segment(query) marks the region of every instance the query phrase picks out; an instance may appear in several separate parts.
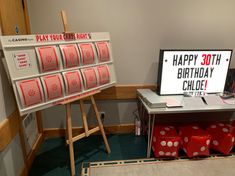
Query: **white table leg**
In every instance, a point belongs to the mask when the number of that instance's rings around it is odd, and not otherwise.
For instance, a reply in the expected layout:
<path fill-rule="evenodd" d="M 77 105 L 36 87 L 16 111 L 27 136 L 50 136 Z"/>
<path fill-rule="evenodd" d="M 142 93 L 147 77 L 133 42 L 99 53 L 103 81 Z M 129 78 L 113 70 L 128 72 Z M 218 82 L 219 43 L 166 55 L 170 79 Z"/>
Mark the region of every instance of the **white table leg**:
<path fill-rule="evenodd" d="M 150 156 L 151 149 L 150 142 L 151 128 L 151 116 L 149 113 L 149 117 L 148 120 L 149 118 L 148 125 L 148 141 L 147 154 L 147 158 L 151 157 Z"/>
<path fill-rule="evenodd" d="M 153 132 L 155 120 L 155 115 L 156 114 L 152 115 L 152 119 L 151 120 L 151 116 L 149 113 L 149 117 L 148 132 L 148 143 L 147 154 L 147 158 L 150 158 L 151 152 L 152 140 L 153 136 Z M 151 123 L 152 120 L 152 125 Z"/>
<path fill-rule="evenodd" d="M 150 143 L 149 156 L 149 158 L 151 154 L 151 150 L 153 135 L 153 131 L 155 123 L 155 115 L 156 114 L 152 115 L 152 119 L 153 117 L 152 121 L 151 134 L 150 139 Z"/>

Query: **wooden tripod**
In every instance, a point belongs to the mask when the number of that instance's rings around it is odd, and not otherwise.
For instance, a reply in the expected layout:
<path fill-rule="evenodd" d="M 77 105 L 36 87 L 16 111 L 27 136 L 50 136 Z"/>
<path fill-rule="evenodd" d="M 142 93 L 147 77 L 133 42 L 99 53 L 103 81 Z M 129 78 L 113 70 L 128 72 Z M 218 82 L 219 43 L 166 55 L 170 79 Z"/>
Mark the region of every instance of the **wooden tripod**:
<path fill-rule="evenodd" d="M 75 167 L 74 152 L 73 143 L 76 141 L 88 136 L 93 133 L 100 131 L 102 135 L 105 145 L 108 154 L 111 153 L 111 152 L 105 133 L 98 109 L 93 95 L 101 92 L 99 91 L 101 90 L 96 90 L 79 97 L 67 100 L 60 103 L 61 104 L 66 106 L 66 142 L 69 146 L 70 159 L 71 171 L 71 175 L 75 175 Z M 83 125 L 85 132 L 75 136 L 73 136 L 72 130 L 71 103 L 78 100 L 79 100 L 81 113 L 82 115 Z M 94 110 L 98 124 L 98 126 L 93 128 L 89 130 L 88 126 L 86 113 L 84 107 L 84 101 L 85 97 L 87 100 L 87 97 L 91 100 L 92 106 Z M 68 26 L 66 15 L 64 11 L 61 11 L 61 14 L 64 27 L 64 31 L 67 32 Z"/>
<path fill-rule="evenodd" d="M 99 113 L 95 100 L 93 96 L 93 95 L 98 93 L 101 91 L 97 91 L 93 92 L 88 95 L 82 96 L 78 98 L 65 101 L 59 104 L 65 105 L 66 109 L 66 129 L 67 137 L 66 142 L 69 146 L 70 159 L 71 171 L 71 175 L 75 175 L 75 167 L 74 152 L 73 143 L 98 131 L 100 131 L 102 135 L 106 149 L 108 154 L 112 153 L 111 152 L 105 133 L 101 119 Z M 71 107 L 71 103 L 78 100 L 79 100 L 81 113 L 82 115 L 83 125 L 85 132 L 75 136 L 73 136 L 72 131 L 72 126 Z M 84 109 L 84 101 L 85 97 L 87 100 L 87 97 L 89 97 L 91 101 L 96 117 L 98 124 L 98 126 L 93 128 L 89 130 L 88 126 L 86 113 Z"/>

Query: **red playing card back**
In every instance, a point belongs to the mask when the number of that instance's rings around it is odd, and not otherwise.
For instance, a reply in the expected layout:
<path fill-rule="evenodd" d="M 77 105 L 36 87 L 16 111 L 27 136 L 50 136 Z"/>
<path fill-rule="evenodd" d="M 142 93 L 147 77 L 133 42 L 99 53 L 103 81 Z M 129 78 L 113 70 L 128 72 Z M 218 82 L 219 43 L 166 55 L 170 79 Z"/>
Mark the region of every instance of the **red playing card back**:
<path fill-rule="evenodd" d="M 97 82 L 97 78 L 96 73 L 94 69 L 95 68 L 85 68 L 87 69 L 82 69 L 83 74 L 85 81 L 86 85 L 86 89 L 88 89 L 92 88 L 97 87 L 98 83 Z"/>
<path fill-rule="evenodd" d="M 79 66 L 80 62 L 80 57 L 78 52 L 79 52 L 76 44 L 72 44 L 70 45 L 61 45 L 60 47 L 64 57 L 65 65 L 66 68 L 76 67 Z"/>
<path fill-rule="evenodd" d="M 20 90 L 17 91 L 21 91 L 21 93 L 23 96 L 23 100 L 22 104 L 27 107 L 33 105 L 38 104 L 43 102 L 43 95 L 39 79 L 33 79 L 29 80 L 26 80 L 18 82 Z"/>
<path fill-rule="evenodd" d="M 97 69 L 99 77 L 99 84 L 101 85 L 106 84 L 110 82 L 110 74 L 109 69 L 107 65 L 103 65 L 101 66 L 97 66 Z"/>
<path fill-rule="evenodd" d="M 38 49 L 39 55 L 40 56 L 39 58 L 41 62 L 41 71 L 44 72 L 58 70 L 59 68 L 59 63 L 58 58 L 57 56 L 55 47 L 51 46 L 47 46 L 43 47 L 39 47 Z"/>
<path fill-rule="evenodd" d="M 63 95 L 63 89 L 62 87 L 63 85 L 60 74 L 55 74 L 57 75 L 51 75 L 42 77 L 42 79 L 43 79 L 47 94 L 47 99 L 50 100 L 62 97 Z"/>
<path fill-rule="evenodd" d="M 82 81 L 81 76 L 78 71 L 74 71 L 72 72 L 68 72 L 64 74 L 65 79 L 67 86 L 67 94 L 71 94 L 81 92 L 82 90 Z"/>
<path fill-rule="evenodd" d="M 83 65 L 94 64 L 95 62 L 95 57 L 92 45 L 92 43 L 85 43 L 83 44 L 79 44 L 81 51 L 82 58 L 83 64 Z"/>
<path fill-rule="evenodd" d="M 98 52 L 98 56 L 99 62 L 105 62 L 110 61 L 110 55 L 109 51 L 108 44 L 107 42 L 98 42 L 97 41 L 96 46 Z"/>

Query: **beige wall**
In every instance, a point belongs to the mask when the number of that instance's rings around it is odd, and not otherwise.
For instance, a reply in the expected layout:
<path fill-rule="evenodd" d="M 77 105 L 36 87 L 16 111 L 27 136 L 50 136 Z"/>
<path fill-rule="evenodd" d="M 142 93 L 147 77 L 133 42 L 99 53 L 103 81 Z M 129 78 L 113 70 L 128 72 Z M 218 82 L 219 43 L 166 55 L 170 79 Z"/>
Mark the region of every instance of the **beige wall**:
<path fill-rule="evenodd" d="M 2 52 L 0 52 L 0 122 L 2 121 L 13 112 L 16 108 L 14 101 L 14 99 L 12 89 L 7 78 L 7 76 L 3 65 L 2 58 Z M 1 26 L 0 27 L 0 36 L 2 35 Z M 1 50 L 1 45 L 0 48 Z"/>
<path fill-rule="evenodd" d="M 114 0 L 101 0 L 97 1 L 91 0 L 49 0 L 29 0 L 29 7 L 32 33 L 49 33 L 62 32 L 63 28 L 59 13 L 62 8 L 67 13 L 70 30 L 85 32 L 107 31 L 111 33 L 118 82 L 122 84 L 143 83 L 154 83 L 156 79 L 158 59 L 158 52 L 160 48 L 223 48 L 235 48 L 235 22 L 234 24 L 235 12 L 234 10 L 235 4 L 234 0 L 174 0 Z M 235 68 L 235 54 L 231 65 Z"/>
<path fill-rule="evenodd" d="M 22 170 L 24 165 L 23 155 L 22 152 L 19 135 L 16 135 L 16 136 L 11 142 L 4 150 L 0 152 L 0 175 L 3 176 L 18 176 Z M 15 102 L 13 94 L 12 89 L 7 78 L 7 76 L 3 66 L 1 53 L 0 56 L 0 123 L 4 120 L 16 109 Z M 2 35 L 1 30 L 1 26 L 0 29 L 0 36 Z"/>
<path fill-rule="evenodd" d="M 234 21 L 235 17 L 235 0 L 229 0 L 157 0 L 81 0 L 29 0 L 28 2 L 31 26 L 32 33 L 59 33 L 63 31 L 62 22 L 60 16 L 60 10 L 65 10 L 67 14 L 70 30 L 78 32 L 96 32 L 105 31 L 110 32 L 113 46 L 113 50 L 118 84 L 155 83 L 157 78 L 158 56 L 159 49 L 167 48 L 184 49 L 200 49 L 235 48 L 235 25 Z M 111 109 L 109 104 L 99 104 L 107 114 L 112 114 L 112 112 L 122 112 L 121 114 L 114 114 L 115 118 L 109 117 L 108 124 L 125 123 L 133 122 L 133 114 L 130 112 L 136 108 L 135 102 L 108 102 L 114 104 Z M 54 107 L 45 111 L 44 124 L 47 127 L 55 126 L 59 127 L 59 124 L 63 124 L 63 118 Z M 235 67 L 235 54 L 232 59 L 232 67 Z M 53 118 L 55 112 L 59 118 Z M 129 106 L 131 107 L 129 111 L 124 110 Z M 122 115 L 117 120 L 116 115 Z"/>
<path fill-rule="evenodd" d="M 123 124 L 129 124 L 134 122 L 133 118 L 134 116 L 132 112 L 136 110 L 136 102 L 122 101 L 124 102 L 118 101 L 98 101 L 97 104 L 100 111 L 104 111 L 105 113 L 104 125 Z M 66 127 L 65 116 L 66 116 L 65 107 L 61 106 L 56 106 L 51 108 L 50 108 L 43 111 L 43 124 L 44 128 L 64 128 Z M 73 126 L 82 126 L 82 120 L 80 117 L 79 104 L 77 105 L 73 105 L 72 108 L 72 114 Z M 88 121 L 89 125 L 96 124 L 95 115 L 92 108 L 91 109 L 90 104 L 85 104 L 85 109 L 87 113 L 88 111 Z"/>
<path fill-rule="evenodd" d="M 0 59 L 0 103 L 0 122 L 4 120 L 7 117 L 16 109 L 15 102 L 14 98 L 13 93 L 12 87 L 10 86 L 9 81 L 6 74 L 2 61 L 2 59 Z"/>
<path fill-rule="evenodd" d="M 16 135 L 16 136 L 11 142 L 4 150 L 5 151 L 0 152 L 0 175 L 3 176 L 19 176 L 22 171 L 24 165 L 23 154 L 21 148 L 20 139 L 19 135 Z"/>

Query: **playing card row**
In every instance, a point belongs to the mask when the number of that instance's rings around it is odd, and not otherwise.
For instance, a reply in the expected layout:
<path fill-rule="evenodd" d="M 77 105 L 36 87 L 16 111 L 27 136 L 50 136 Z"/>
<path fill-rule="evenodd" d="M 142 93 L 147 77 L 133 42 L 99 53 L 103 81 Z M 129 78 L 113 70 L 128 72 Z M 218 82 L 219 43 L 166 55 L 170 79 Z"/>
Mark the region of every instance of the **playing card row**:
<path fill-rule="evenodd" d="M 110 61 L 110 47 L 108 42 L 102 42 L 104 41 L 100 42 L 91 43 L 68 44 L 64 45 L 59 45 L 60 51 L 63 57 L 62 58 L 63 61 L 61 62 L 58 56 L 59 52 L 56 50 L 58 50 L 56 46 L 48 46 L 36 47 L 37 58 L 38 60 L 40 72 L 46 72 L 59 70 L 62 63 L 64 68 L 70 68 L 77 67 L 83 65 L 88 65 L 93 64 Z"/>
<path fill-rule="evenodd" d="M 80 93 L 85 90 L 87 90 L 110 83 L 110 73 L 108 65 L 102 65 L 94 67 L 84 68 L 76 70 L 65 72 L 29 79 L 18 81 L 16 81 L 16 87 L 19 97 L 20 103 L 23 108 L 43 103 L 44 102 L 53 100 L 67 96 Z"/>

